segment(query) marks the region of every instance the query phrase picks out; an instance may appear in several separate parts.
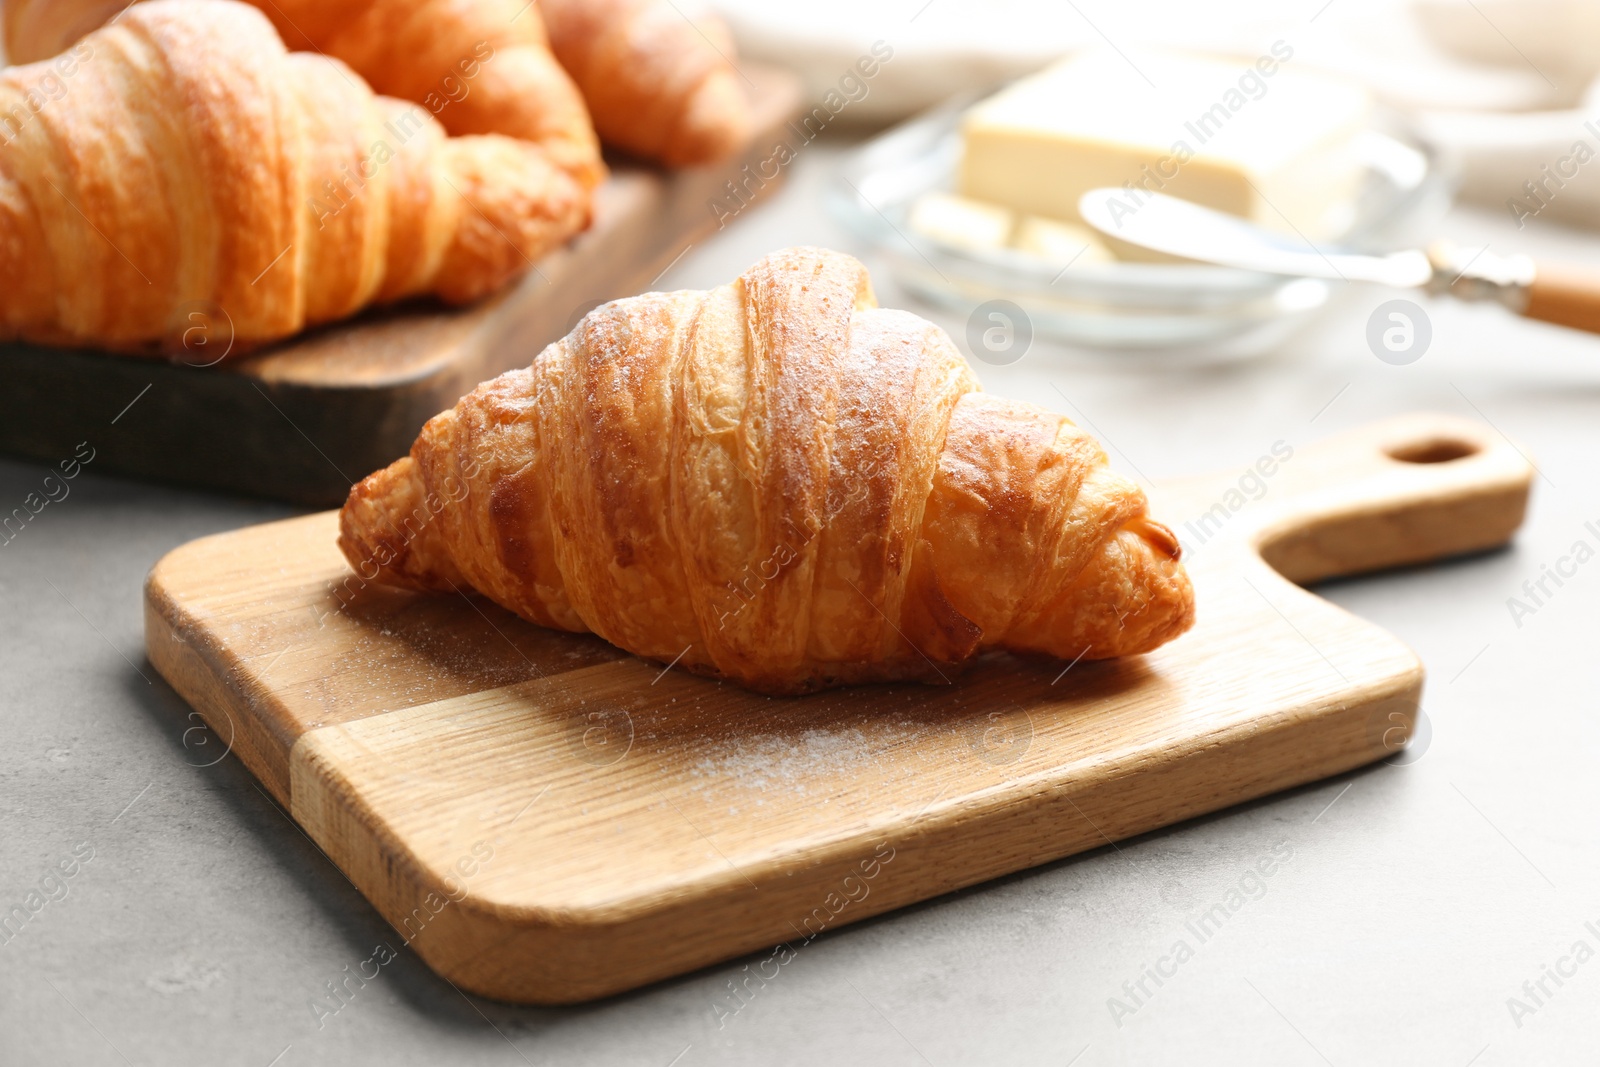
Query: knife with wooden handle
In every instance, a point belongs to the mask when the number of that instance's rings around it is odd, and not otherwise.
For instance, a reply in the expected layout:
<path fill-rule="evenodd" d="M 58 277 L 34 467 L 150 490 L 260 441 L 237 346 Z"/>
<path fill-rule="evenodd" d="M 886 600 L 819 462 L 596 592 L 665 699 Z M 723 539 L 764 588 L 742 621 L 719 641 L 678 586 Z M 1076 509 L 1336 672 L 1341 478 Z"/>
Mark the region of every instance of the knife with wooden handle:
<path fill-rule="evenodd" d="M 1109 236 L 1156 251 L 1194 261 L 1268 273 L 1374 283 L 1400 288 L 1415 288 L 1468 301 L 1494 301 L 1524 317 L 1593 333 L 1600 333 L 1600 270 L 1553 263 L 1540 263 L 1525 255 L 1466 249 L 1449 242 L 1436 242 L 1425 251 L 1413 249 L 1380 256 L 1317 245 L 1300 236 L 1273 233 L 1244 219 L 1169 196 L 1137 189 L 1105 188 L 1090 191 L 1081 198 L 1078 209 L 1088 223 Z"/>

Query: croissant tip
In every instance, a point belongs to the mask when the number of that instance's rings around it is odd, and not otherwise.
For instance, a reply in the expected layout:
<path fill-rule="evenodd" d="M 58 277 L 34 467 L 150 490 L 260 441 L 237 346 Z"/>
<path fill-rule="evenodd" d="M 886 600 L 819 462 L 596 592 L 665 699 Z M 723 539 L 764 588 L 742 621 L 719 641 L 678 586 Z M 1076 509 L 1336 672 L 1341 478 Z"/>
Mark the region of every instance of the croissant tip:
<path fill-rule="evenodd" d="M 1175 533 L 1167 525 L 1145 516 L 1140 525 L 1139 532 L 1152 546 L 1160 550 L 1174 562 L 1180 562 L 1183 557 L 1183 548 Z"/>
<path fill-rule="evenodd" d="M 694 166 L 728 158 L 749 143 L 752 136 L 751 121 L 747 99 L 730 71 L 721 71 L 704 81 L 686 100 L 676 134 L 668 143 L 662 154 L 663 162 L 674 167 Z"/>

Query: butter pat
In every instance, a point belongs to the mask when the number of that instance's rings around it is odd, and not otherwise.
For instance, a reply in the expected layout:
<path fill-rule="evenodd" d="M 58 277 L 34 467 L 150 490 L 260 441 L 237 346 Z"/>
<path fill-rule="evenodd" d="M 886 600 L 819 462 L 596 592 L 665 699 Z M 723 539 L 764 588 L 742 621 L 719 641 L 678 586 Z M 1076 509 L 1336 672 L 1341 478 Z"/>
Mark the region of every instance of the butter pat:
<path fill-rule="evenodd" d="M 1046 261 L 1053 266 L 1069 266 L 1078 267 L 1114 261 L 1114 257 L 1102 241 L 1097 232 L 1084 225 L 1062 222 L 1037 216 L 1025 216 L 1019 224 L 1013 237 L 1012 246 L 1018 250 Z"/>
<path fill-rule="evenodd" d="M 1130 211 L 1147 192 L 1162 192 L 1248 218 L 1275 229 L 1317 237 L 1336 233 L 1348 223 L 1362 170 L 1353 141 L 1368 124 L 1372 103 L 1364 89 L 1334 78 L 1291 68 L 1292 47 L 1280 41 L 1256 61 L 1228 61 L 1171 53 L 1085 52 L 1018 82 L 971 109 L 963 121 L 964 154 L 957 183 L 963 195 L 1004 205 L 1021 213 L 1078 222 L 1077 201 L 1085 191 L 1103 186 L 1124 187 Z"/>
<path fill-rule="evenodd" d="M 1014 215 L 1008 208 L 942 192 L 930 192 L 922 195 L 912 205 L 907 221 L 913 230 L 936 241 L 962 249 L 983 251 L 999 249 L 1006 245 L 1014 225 Z"/>

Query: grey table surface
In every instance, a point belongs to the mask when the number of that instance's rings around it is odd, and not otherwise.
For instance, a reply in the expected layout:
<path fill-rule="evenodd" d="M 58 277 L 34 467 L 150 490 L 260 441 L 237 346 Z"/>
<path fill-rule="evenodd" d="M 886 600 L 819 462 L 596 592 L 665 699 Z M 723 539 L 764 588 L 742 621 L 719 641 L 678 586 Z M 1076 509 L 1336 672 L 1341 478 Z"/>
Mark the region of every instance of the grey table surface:
<path fill-rule="evenodd" d="M 1532 614 L 1514 618 L 1507 600 L 1578 544 L 1600 548 L 1600 341 L 1518 321 L 1493 308 L 1427 304 L 1435 336 L 1425 357 L 1405 367 L 1379 362 L 1364 342 L 1367 315 L 1392 293 L 1351 289 L 1277 356 L 1224 369 L 1147 371 L 1072 362 L 1042 342 L 1011 367 L 977 366 L 986 388 L 1050 405 L 1095 427 L 1118 465 L 1153 479 L 1246 466 L 1278 439 L 1297 445 L 1391 413 L 1430 408 L 1486 420 L 1527 448 L 1541 469 L 1527 523 L 1512 548 L 1485 556 L 1334 584 L 1324 594 L 1409 641 L 1428 666 L 1431 739 L 1410 764 L 1371 768 L 998 881 L 822 936 L 731 1018 L 725 1008 L 742 960 L 584 1007 L 524 1008 L 464 998 L 406 951 L 331 1018 L 309 1005 L 394 933 L 262 792 L 234 757 L 203 768 L 187 708 L 142 657 L 141 583 L 152 562 L 185 540 L 290 514 L 289 508 L 83 473 L 0 554 L 0 909 L 40 892 L 45 904 L 0 949 L 0 1064 L 621 1064 L 657 1067 L 742 1063 L 1025 1064 L 1488 1064 L 1592 1061 L 1600 1024 L 1600 833 L 1598 563 L 1587 562 Z M 822 142 L 803 151 L 782 194 L 682 256 L 662 287 L 719 285 L 766 251 L 796 243 L 854 246 L 820 206 L 836 152 Z M 1147 998 L 1124 991 L 1274 846 L 1293 855 L 1222 930 Z M 1594 259 L 1600 240 L 1536 223 L 1518 232 L 1508 216 L 1455 211 L 1439 229 L 1464 241 Z M 0 512 L 41 487 L 45 468 L 0 461 Z M 921 308 L 961 338 L 965 322 Z M 906 299 L 881 280 L 886 305 Z"/>

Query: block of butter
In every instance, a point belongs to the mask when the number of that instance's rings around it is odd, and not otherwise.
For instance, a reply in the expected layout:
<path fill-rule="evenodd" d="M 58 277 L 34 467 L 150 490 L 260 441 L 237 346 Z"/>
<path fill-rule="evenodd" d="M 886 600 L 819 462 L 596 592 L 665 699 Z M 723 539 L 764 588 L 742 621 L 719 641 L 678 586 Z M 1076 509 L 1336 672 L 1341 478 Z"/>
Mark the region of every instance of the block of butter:
<path fill-rule="evenodd" d="M 1018 82 L 972 108 L 963 119 L 964 153 L 958 177 L 959 193 L 1028 214 L 1078 222 L 1077 201 L 1087 190 L 1105 186 L 1124 187 L 1130 211 L 1146 190 L 1177 196 L 1312 238 L 1333 235 L 1348 225 L 1363 169 L 1352 142 L 1369 122 L 1371 101 L 1364 89 L 1329 76 L 1294 68 L 1292 47 L 1281 41 L 1256 60 L 1226 60 L 1163 52 L 1084 52 Z M 1129 246 L 1118 244 L 1118 255 L 1128 256 Z"/>

